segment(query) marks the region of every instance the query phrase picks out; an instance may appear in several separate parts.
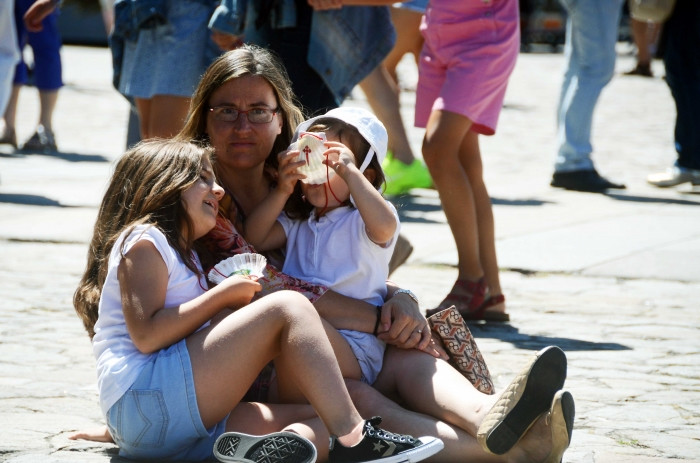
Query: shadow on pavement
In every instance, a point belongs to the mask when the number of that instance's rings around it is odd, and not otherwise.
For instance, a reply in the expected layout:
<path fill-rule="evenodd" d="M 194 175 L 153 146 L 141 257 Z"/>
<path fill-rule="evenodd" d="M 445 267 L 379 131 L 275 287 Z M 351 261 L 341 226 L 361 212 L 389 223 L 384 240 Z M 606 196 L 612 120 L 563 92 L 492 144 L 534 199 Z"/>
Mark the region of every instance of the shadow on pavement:
<path fill-rule="evenodd" d="M 664 203 L 681 205 L 685 205 L 700 206 L 700 202 L 682 199 L 664 198 L 625 195 L 623 194 L 606 193 L 606 196 L 617 200 L 624 201 L 636 202 L 645 203 Z M 696 192 L 682 192 L 691 194 Z"/>
<path fill-rule="evenodd" d="M 33 151 L 26 151 L 19 148 L 15 153 L 22 155 L 27 155 L 44 156 L 61 159 L 68 162 L 98 162 L 111 163 L 112 159 L 99 155 L 89 155 L 72 152 L 62 152 L 40 153 Z"/>
<path fill-rule="evenodd" d="M 621 344 L 612 342 L 594 342 L 568 338 L 533 335 L 521 333 L 518 328 L 509 324 L 501 323 L 468 322 L 468 326 L 470 330 L 475 338 L 492 338 L 507 342 L 520 349 L 538 351 L 546 346 L 555 345 L 566 351 L 611 351 L 630 350 L 631 348 Z"/>
<path fill-rule="evenodd" d="M 438 223 L 434 220 L 426 219 L 422 214 L 442 211 L 442 207 L 438 197 L 415 196 L 408 194 L 388 197 L 397 209 L 401 222 L 422 223 Z M 552 204 L 552 201 L 547 201 L 533 198 L 525 199 L 509 199 L 491 198 L 492 204 L 496 205 L 511 206 L 533 206 L 538 207 L 547 204 Z"/>
<path fill-rule="evenodd" d="M 546 201 L 532 198 L 528 199 L 501 199 L 492 197 L 491 201 L 493 205 L 519 206 L 542 206 L 546 204 L 553 204 L 553 201 Z"/>
<path fill-rule="evenodd" d="M 78 206 L 64 205 L 57 201 L 43 196 L 27 194 L 14 194 L 0 193 L 0 203 L 14 204 L 38 206 L 45 206 L 66 208 L 81 207 L 85 206 Z"/>
<path fill-rule="evenodd" d="M 387 196 L 396 207 L 409 210 L 424 211 L 437 211 L 441 210 L 441 204 L 435 190 L 435 197 L 429 197 L 422 195 L 413 195 L 409 193 L 395 196 Z M 491 197 L 492 204 L 497 205 L 524 206 L 541 206 L 547 204 L 551 204 L 554 202 L 533 198 L 511 199 L 503 199 L 495 197 Z"/>

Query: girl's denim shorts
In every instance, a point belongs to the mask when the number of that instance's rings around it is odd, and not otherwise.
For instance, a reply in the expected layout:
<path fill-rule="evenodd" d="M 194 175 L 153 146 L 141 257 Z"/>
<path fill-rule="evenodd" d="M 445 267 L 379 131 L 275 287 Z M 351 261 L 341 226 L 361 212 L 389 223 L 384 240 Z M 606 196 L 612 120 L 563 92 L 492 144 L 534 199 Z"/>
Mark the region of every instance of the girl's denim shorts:
<path fill-rule="evenodd" d="M 226 418 L 210 429 L 206 429 L 201 420 L 197 404 L 191 365 L 185 339 L 176 344 L 159 352 L 143 369 L 138 378 L 128 391 L 109 409 L 106 419 L 110 432 L 119 448 L 121 456 L 134 459 L 203 460 L 212 458 L 214 440 L 225 431 Z"/>

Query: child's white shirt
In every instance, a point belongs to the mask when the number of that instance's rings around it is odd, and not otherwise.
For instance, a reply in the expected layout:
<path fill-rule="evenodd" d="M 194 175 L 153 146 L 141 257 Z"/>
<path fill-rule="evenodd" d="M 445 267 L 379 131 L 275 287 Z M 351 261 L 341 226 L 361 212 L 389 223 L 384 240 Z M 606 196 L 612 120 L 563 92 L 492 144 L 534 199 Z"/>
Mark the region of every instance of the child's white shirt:
<path fill-rule="evenodd" d="M 148 225 L 139 225 L 126 237 L 126 230 L 115 243 L 110 254 L 107 276 L 103 287 L 99 305 L 99 317 L 95 325 L 95 335 L 93 339 L 93 352 L 97 361 L 98 385 L 101 408 L 105 415 L 110 408 L 124 394 L 137 378 L 144 366 L 153 354 L 143 354 L 133 344 L 127 329 L 122 308 L 120 288 L 117 271 L 122 258 L 122 245 L 124 241 L 123 253 L 128 252 L 134 244 L 141 240 L 147 240 L 154 244 L 166 265 L 168 272 L 168 282 L 164 307 L 168 310 L 193 299 L 204 293 L 207 286 L 206 280 L 193 272 L 187 267 L 178 254 L 169 244 L 166 237 L 158 228 Z M 194 260 L 201 272 L 201 265 L 195 252 Z"/>
<path fill-rule="evenodd" d="M 388 202 L 397 223 L 395 234 L 384 247 L 371 241 L 367 234 L 365 224 L 358 210 L 350 207 L 340 207 L 330 211 L 319 219 L 313 213 L 308 220 L 290 220 L 283 212 L 278 219 L 284 228 L 287 238 L 286 254 L 283 272 L 310 282 L 327 286 L 337 293 L 376 305 L 382 305 L 386 295 L 386 281 L 388 277 L 388 266 L 399 232 L 400 222 L 394 206 Z M 371 333 L 348 330 L 340 330 L 341 335 L 347 340 L 360 365 L 363 381 L 372 385 L 382 368 L 385 344 Z"/>
<path fill-rule="evenodd" d="M 396 231 L 390 242 L 383 247 L 371 241 L 367 234 L 364 222 L 358 210 L 350 207 L 339 207 L 330 211 L 318 219 L 313 211 L 309 220 L 292 220 L 283 212 L 278 219 L 284 229 L 287 239 L 284 273 L 313 283 L 327 286 L 337 293 L 377 305 L 382 305 L 386 295 L 386 281 L 388 277 L 388 266 L 400 229 L 400 224 L 397 212 L 393 205 L 387 201 L 397 222 Z"/>

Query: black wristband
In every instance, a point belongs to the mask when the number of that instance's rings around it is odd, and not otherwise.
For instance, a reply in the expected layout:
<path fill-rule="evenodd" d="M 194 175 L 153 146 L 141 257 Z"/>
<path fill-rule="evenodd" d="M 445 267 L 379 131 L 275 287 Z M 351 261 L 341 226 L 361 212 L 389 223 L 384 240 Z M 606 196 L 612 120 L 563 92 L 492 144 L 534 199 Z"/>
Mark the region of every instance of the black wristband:
<path fill-rule="evenodd" d="M 377 305 L 376 308 L 377 316 L 373 332 L 373 336 L 378 334 L 378 329 L 380 324 L 381 318 L 382 306 Z"/>

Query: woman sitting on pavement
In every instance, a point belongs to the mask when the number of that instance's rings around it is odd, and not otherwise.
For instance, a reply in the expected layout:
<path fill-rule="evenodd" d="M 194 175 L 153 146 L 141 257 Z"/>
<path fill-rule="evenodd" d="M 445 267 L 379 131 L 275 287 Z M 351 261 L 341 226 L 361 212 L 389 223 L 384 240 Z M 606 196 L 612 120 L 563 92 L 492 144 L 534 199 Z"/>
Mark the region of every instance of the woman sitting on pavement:
<path fill-rule="evenodd" d="M 500 396 L 481 393 L 463 376 L 443 359 L 431 342 L 430 330 L 416 303 L 400 292 L 385 303 L 379 321 L 374 307 L 290 278 L 268 267 L 267 282 L 263 282 L 262 293 L 284 288 L 299 290 L 309 298 L 324 319 L 332 343 L 345 342 L 336 330 L 349 329 L 371 333 L 379 323 L 379 337 L 388 344 L 383 367 L 373 387 L 357 381 L 348 381 L 348 388 L 360 413 L 381 414 L 384 428 L 419 435 L 436 434 L 446 445 L 439 458 L 441 462 L 474 461 L 535 461 L 558 462 L 570 442 L 574 410 L 573 400 L 568 392 L 561 391 L 566 375 L 566 359 L 561 349 L 550 347 L 540 352 Z M 223 55 L 212 64 L 202 78 L 193 98 L 188 121 L 179 137 L 212 146 L 216 154 L 215 173 L 226 194 L 221 198 L 217 226 L 205 239 L 219 259 L 238 253 L 254 251 L 238 231 L 247 214 L 264 199 L 275 186 L 273 175 L 278 153 L 285 151 L 302 116 L 295 104 L 290 84 L 282 67 L 267 50 L 247 45 Z M 283 429 L 286 425 L 314 415 L 313 409 L 307 404 L 274 404 L 284 398 L 275 384 L 291 372 L 278 368 L 268 395 L 251 404 L 240 403 L 233 413 L 242 427 L 234 430 L 248 433 L 263 434 Z M 314 430 L 320 459 L 324 454 L 323 444 L 328 438 L 327 432 L 321 427 Z M 392 397 L 410 409 L 403 408 L 386 397 Z"/>
<path fill-rule="evenodd" d="M 206 239 L 210 249 L 217 252 L 219 258 L 253 250 L 239 232 L 246 215 L 264 199 L 275 186 L 274 176 L 278 154 L 287 150 L 296 127 L 302 120 L 302 114 L 295 105 L 291 87 L 282 67 L 268 51 L 257 46 L 247 45 L 223 55 L 212 64 L 203 76 L 193 97 L 189 116 L 180 137 L 210 144 L 216 151 L 215 173 L 225 192 L 216 226 Z M 362 384 L 351 387 L 351 393 L 356 392 L 383 412 L 384 425 L 389 429 L 403 430 L 405 424 L 413 435 L 435 427 L 447 446 L 440 455 L 440 461 L 463 459 L 464 455 L 485 456 L 475 439 L 478 429 L 497 398 L 483 394 L 438 355 L 431 343 L 430 330 L 417 305 L 408 298 L 401 303 L 390 298 L 382 311 L 379 337 L 389 344 L 382 371 L 373 386 L 384 395 L 399 399 L 413 410 L 428 415 L 429 419 L 403 409 L 367 391 Z M 377 322 L 375 308 L 363 302 L 350 300 L 323 288 L 311 298 L 320 314 L 335 329 L 328 332 L 332 342 L 345 342 L 336 329 L 350 329 L 372 333 Z M 516 431 L 514 440 L 497 451 L 506 453 L 538 418 L 545 435 L 551 431 L 544 421 L 555 394 L 563 385 L 565 374 L 565 358 L 547 352 L 556 359 L 545 379 L 526 374 L 546 392 L 540 402 L 525 420 L 526 424 Z M 546 456 L 550 449 L 543 441 L 534 446 Z M 288 289 L 295 289 L 290 279 L 281 283 Z M 527 450 L 516 446 L 513 454 Z M 483 426 L 481 434 L 488 434 L 488 426 Z M 561 436 L 551 444 L 559 447 Z M 368 404 L 358 401 L 361 410 Z"/>

